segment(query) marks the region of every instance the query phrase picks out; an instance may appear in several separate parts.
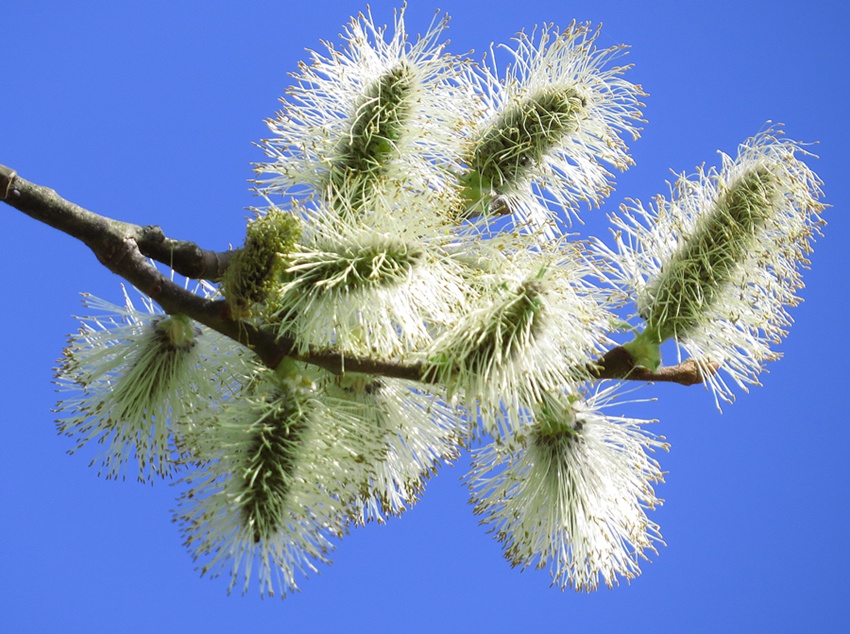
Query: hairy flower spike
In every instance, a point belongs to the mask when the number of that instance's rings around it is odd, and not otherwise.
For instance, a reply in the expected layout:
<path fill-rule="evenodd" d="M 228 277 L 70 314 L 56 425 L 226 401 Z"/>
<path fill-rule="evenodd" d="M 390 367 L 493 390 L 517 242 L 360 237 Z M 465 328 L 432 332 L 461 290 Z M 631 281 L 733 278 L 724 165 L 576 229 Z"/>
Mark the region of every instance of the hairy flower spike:
<path fill-rule="evenodd" d="M 511 361 L 526 347 L 533 341 L 540 328 L 540 323 L 537 318 L 542 309 L 539 287 L 532 278 L 520 283 L 518 287 L 512 291 L 507 292 L 502 301 L 494 304 L 490 320 L 481 323 L 479 329 L 467 333 L 469 346 L 463 359 L 463 370 L 486 377 L 491 375 L 495 368 Z"/>
<path fill-rule="evenodd" d="M 356 107 L 351 122 L 351 127 L 340 148 L 339 155 L 340 171 L 367 172 L 381 166 L 389 155 L 393 154 L 393 142 L 397 140 L 404 134 L 411 107 L 408 98 L 411 88 L 411 70 L 405 62 L 399 62 L 398 65 L 384 73 L 366 92 L 361 101 Z"/>
<path fill-rule="evenodd" d="M 512 213 L 516 225 L 526 230 L 542 231 L 551 239 L 562 233 L 558 225 L 568 219 L 557 215 L 575 209 L 580 202 L 596 204 L 610 192 L 609 176 L 603 162 L 623 170 L 632 163 L 622 136 L 638 137 L 638 129 L 633 122 L 640 119 L 641 88 L 621 78 L 627 67 L 609 66 L 609 62 L 622 54 L 624 46 L 600 50 L 594 46 L 598 33 L 587 24 L 574 23 L 562 32 L 549 25 L 529 35 L 520 32 L 511 51 L 513 62 L 499 81 L 494 70 L 484 68 L 480 83 L 486 115 L 470 138 L 471 147 L 467 154 L 468 171 L 460 177 L 466 216 Z"/>
<path fill-rule="evenodd" d="M 482 272 L 478 281 L 479 295 L 471 299 L 463 316 L 435 341 L 431 348 L 429 374 L 461 395 L 466 402 L 476 402 L 483 427 L 488 433 L 509 435 L 519 430 L 525 422 L 524 407 L 540 399 L 541 390 L 557 389 L 587 378 L 586 358 L 602 347 L 609 314 L 603 303 L 591 293 L 583 277 L 591 273 L 592 267 L 580 257 L 575 247 L 566 243 L 545 248 L 518 248 L 512 253 L 495 254 L 496 245 L 485 243 L 478 246 L 485 260 L 495 265 L 494 272 Z"/>
<path fill-rule="evenodd" d="M 337 152 L 338 157 L 331 169 L 329 197 L 333 200 L 339 196 L 348 197 L 341 209 L 359 210 L 371 199 L 370 190 L 376 187 L 376 178 L 386 171 L 388 161 L 397 155 L 397 143 L 406 132 L 412 106 L 410 99 L 413 91 L 412 76 L 409 65 L 403 61 L 387 71 L 370 86 L 357 105 L 351 118 L 351 126 L 347 135 L 343 136 Z"/>
<path fill-rule="evenodd" d="M 810 242 L 821 223 L 818 213 L 825 207 L 818 202 L 820 181 L 796 155 L 804 152 L 798 143 L 778 138 L 776 130 L 769 129 L 742 145 L 736 159 L 723 155 L 722 169 L 700 170 L 695 179 L 678 178 L 670 202 L 659 196 L 656 210 L 646 211 L 638 204 L 613 221 L 622 230 L 618 237 L 619 255 L 615 256 L 622 271 L 622 280 L 632 289 L 647 327 L 627 346 L 636 362 L 654 369 L 660 361 L 659 343 L 673 338 L 701 367 L 717 397 L 730 401 L 731 392 L 715 369 L 719 367 L 741 387 L 754 382 L 763 362 L 779 356 L 769 346 L 781 338 L 790 321 L 785 308 L 796 304 L 795 290 L 801 286 L 799 264 L 805 264 Z"/>
<path fill-rule="evenodd" d="M 186 450 L 183 437 L 190 427 L 192 412 L 215 401 L 229 374 L 224 368 L 228 363 L 217 347 L 227 348 L 221 336 L 197 325 L 182 315 L 167 316 L 155 312 L 151 300 L 143 299 L 146 311 L 137 310 L 125 292 L 126 306 L 120 307 L 86 295 L 86 306 L 102 314 L 81 318 L 83 328 L 71 340 L 55 377 L 60 389 L 77 394 L 61 401 L 56 409 L 64 414 L 57 422 L 59 432 L 76 439 L 75 451 L 95 441 L 102 446 L 99 456 L 102 472 L 107 478 L 123 477 L 133 461 L 138 462 L 138 479 L 169 476 Z"/>
<path fill-rule="evenodd" d="M 202 573 L 229 574 L 231 590 L 241 580 L 245 592 L 255 571 L 261 593 L 284 595 L 298 588 L 295 575 L 316 572 L 316 563 L 327 562 L 327 553 L 334 548 L 333 538 L 346 532 L 351 504 L 359 495 L 371 443 L 369 430 L 362 430 L 357 408 L 318 389 L 325 375 L 287 358 L 275 372 L 257 367 L 239 396 L 196 422 L 197 428 L 192 440 L 201 468 L 185 477 L 189 490 L 183 495 L 177 516 L 190 549 L 201 562 Z"/>
<path fill-rule="evenodd" d="M 512 104 L 488 127 L 483 130 L 472 152 L 469 171 L 460 179 L 463 186 L 463 203 L 466 215 L 477 215 L 488 212 L 496 203 L 492 196 L 508 193 L 522 187 L 548 153 L 559 148 L 566 137 L 576 131 L 584 100 L 571 86 L 558 89 L 545 89 L 518 103 Z"/>
<path fill-rule="evenodd" d="M 244 525 L 252 531 L 255 543 L 273 536 L 279 528 L 278 524 L 285 515 L 282 511 L 293 483 L 293 477 L 307 425 L 305 413 L 299 406 L 291 391 L 268 395 L 269 409 L 264 418 L 257 420 L 248 431 L 250 437 L 245 463 L 241 471 L 243 486 L 242 494 L 237 498 Z"/>
<path fill-rule="evenodd" d="M 432 329 L 450 320 L 463 302 L 461 267 L 436 246 L 404 242 L 395 237 L 362 227 L 350 226 L 343 230 L 337 225 L 331 228 L 317 222 L 297 252 L 292 253 L 287 260 L 274 300 L 269 301 L 268 308 L 272 319 L 279 324 L 279 334 L 295 339 L 303 350 L 335 347 L 344 353 L 389 355 L 422 348 L 431 341 Z"/>
<path fill-rule="evenodd" d="M 164 398 L 174 381 L 184 370 L 183 366 L 190 359 L 189 352 L 195 347 L 195 328 L 191 320 L 181 314 L 152 320 L 146 337 L 148 341 L 146 346 L 140 346 L 137 357 L 127 373 L 115 387 L 113 395 L 115 399 L 123 404 L 127 411 L 137 409 L 141 412 L 153 406 Z"/>
<path fill-rule="evenodd" d="M 653 297 L 645 315 L 647 335 L 657 343 L 683 336 L 698 325 L 703 314 L 710 309 L 737 266 L 746 256 L 755 239 L 757 231 L 768 219 L 777 183 L 767 166 L 758 166 L 745 173 L 730 184 L 727 191 L 721 192 L 712 209 L 708 212 L 654 281 L 648 292 Z"/>
<path fill-rule="evenodd" d="M 389 242 L 385 244 L 369 244 L 358 250 L 353 245 L 336 252 L 313 252 L 293 253 L 288 259 L 288 266 L 283 274 L 285 293 L 297 295 L 314 291 L 324 291 L 344 287 L 348 293 L 364 288 L 391 286 L 403 283 L 408 279 L 412 269 L 422 257 L 422 253 L 404 244 Z M 286 302 L 285 295 L 282 301 Z"/>
<path fill-rule="evenodd" d="M 258 166 L 267 175 L 267 194 L 298 195 L 311 205 L 328 206 L 347 220 L 354 218 L 374 228 L 385 229 L 387 219 L 406 217 L 402 229 L 418 238 L 451 221 L 450 212 L 458 195 L 454 174 L 461 151 L 464 129 L 477 106 L 461 76 L 465 63 L 443 52 L 444 45 L 438 41 L 447 19 L 436 20 L 431 29 L 414 42 L 408 42 L 403 9 L 396 14 L 394 34 L 375 24 L 370 14 L 355 17 L 344 32 L 344 46 L 338 50 L 329 44 L 326 56 L 314 53 L 311 65 L 303 64 L 280 115 L 268 124 L 275 136 L 263 144 L 272 162 Z M 424 205 L 428 213 L 416 212 Z"/>
<path fill-rule="evenodd" d="M 651 484 L 664 480 L 658 464 L 646 453 L 668 445 L 643 431 L 643 420 L 606 416 L 601 410 L 611 406 L 615 388 L 606 388 L 587 396 L 546 394 L 534 410 L 533 422 L 526 433 L 475 451 L 469 481 L 476 510 L 504 545 L 506 558 L 513 566 L 549 567 L 554 585 L 582 590 L 595 590 L 600 578 L 610 587 L 621 577 L 630 579 L 640 574 L 639 563 L 645 550 L 655 551 L 653 541 L 661 541 L 657 525 L 647 519 L 645 511 L 660 504 Z"/>

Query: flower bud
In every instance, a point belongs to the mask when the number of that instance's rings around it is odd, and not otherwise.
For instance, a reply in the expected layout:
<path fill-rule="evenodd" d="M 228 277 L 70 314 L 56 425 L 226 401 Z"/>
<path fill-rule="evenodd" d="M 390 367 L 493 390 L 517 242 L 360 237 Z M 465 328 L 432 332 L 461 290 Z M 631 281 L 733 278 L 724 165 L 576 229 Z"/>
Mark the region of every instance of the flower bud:
<path fill-rule="evenodd" d="M 241 316 L 250 314 L 251 305 L 264 301 L 277 283 L 276 272 L 279 266 L 279 256 L 290 253 L 300 237 L 301 230 L 299 220 L 294 214 L 272 207 L 263 215 L 258 217 L 247 225 L 245 242 L 243 248 L 235 252 L 222 280 L 222 292 L 234 316 Z"/>

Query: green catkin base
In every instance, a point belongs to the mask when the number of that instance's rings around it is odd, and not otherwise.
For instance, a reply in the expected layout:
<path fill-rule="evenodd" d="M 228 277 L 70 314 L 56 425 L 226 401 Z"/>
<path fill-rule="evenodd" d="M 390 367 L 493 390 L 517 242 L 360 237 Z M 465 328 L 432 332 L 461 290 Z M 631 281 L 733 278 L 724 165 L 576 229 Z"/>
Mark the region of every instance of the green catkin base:
<path fill-rule="evenodd" d="M 576 418 L 571 403 L 574 397 L 568 397 L 567 404 L 559 402 L 559 398 L 544 393 L 544 398 L 535 409 L 535 423 L 529 434 L 529 443 L 536 447 L 540 455 L 545 455 L 551 464 L 556 464 L 563 459 L 565 449 L 575 442 L 580 442 L 580 435 L 584 423 Z"/>
<path fill-rule="evenodd" d="M 300 237 L 301 228 L 299 219 L 293 214 L 272 208 L 264 215 L 249 223 L 243 248 L 234 254 L 221 282 L 221 290 L 234 315 L 244 315 L 252 305 L 264 301 L 276 284 L 276 271 L 280 256 L 290 253 Z"/>
<path fill-rule="evenodd" d="M 568 397 L 568 404 L 559 402 L 558 398 L 544 393 L 544 397 L 535 410 L 535 425 L 532 432 L 533 440 L 539 444 L 552 440 L 557 441 L 566 437 L 570 438 L 576 437 L 583 427 L 583 423 L 576 419 L 571 403 L 575 397 Z"/>
<path fill-rule="evenodd" d="M 278 395 L 273 399 L 280 405 L 251 430 L 251 438 L 242 475 L 244 487 L 240 496 L 241 501 L 240 510 L 243 524 L 252 531 L 255 543 L 270 538 L 276 531 L 282 518 L 280 511 L 291 489 L 291 485 L 304 435 L 308 427 L 305 414 L 295 403 L 291 395 Z"/>
<path fill-rule="evenodd" d="M 647 328 L 633 341 L 626 345 L 636 362 L 653 369 L 661 363 L 658 346 L 666 340 L 682 336 L 697 327 L 720 294 L 737 267 L 746 258 L 758 230 L 770 216 L 776 180 L 767 166 L 758 166 L 746 172 L 721 193 L 711 210 L 697 226 L 695 231 L 663 267 L 649 291 L 651 299 L 643 316 Z"/>
<path fill-rule="evenodd" d="M 485 212 L 490 200 L 491 192 L 505 193 L 524 181 L 546 154 L 561 145 L 564 139 L 576 131 L 580 113 L 586 104 L 574 88 L 545 89 L 507 109 L 492 126 L 484 131 L 472 153 L 469 171 L 461 177 L 462 197 L 467 216 Z"/>
<path fill-rule="evenodd" d="M 422 253 L 403 244 L 367 246 L 359 250 L 352 250 L 341 253 L 320 254 L 315 258 L 290 262 L 289 272 L 283 273 L 280 281 L 287 282 L 297 279 L 299 292 L 323 288 L 327 289 L 344 288 L 350 292 L 365 288 L 385 287 L 402 283 L 407 280 L 412 269 L 422 257 Z"/>
<path fill-rule="evenodd" d="M 384 173 L 388 162 L 397 154 L 397 143 L 406 131 L 412 111 L 411 95 L 415 86 L 411 69 L 406 63 L 402 62 L 385 73 L 368 88 L 355 108 L 350 128 L 337 148 L 337 158 L 332 166 L 328 186 L 331 201 L 342 209 L 356 211 L 367 203 L 378 178 Z"/>
<path fill-rule="evenodd" d="M 146 412 L 150 417 L 153 410 L 165 401 L 174 386 L 174 379 L 183 373 L 189 357 L 189 352 L 196 344 L 196 337 L 199 333 L 189 318 L 182 315 L 175 315 L 159 319 L 150 325 L 148 346 L 115 385 L 113 392 L 112 401 L 118 405 L 110 414 L 110 422 L 119 425 L 124 423 L 130 412 Z M 156 421 L 162 425 L 166 421 Z"/>
<path fill-rule="evenodd" d="M 534 280 L 529 280 L 522 285 L 514 298 L 495 316 L 493 320 L 480 330 L 473 342 L 473 347 L 464 355 L 464 371 L 483 377 L 488 375 L 494 366 L 502 364 L 511 359 L 533 335 L 539 324 L 539 317 L 542 306 L 540 285 Z"/>

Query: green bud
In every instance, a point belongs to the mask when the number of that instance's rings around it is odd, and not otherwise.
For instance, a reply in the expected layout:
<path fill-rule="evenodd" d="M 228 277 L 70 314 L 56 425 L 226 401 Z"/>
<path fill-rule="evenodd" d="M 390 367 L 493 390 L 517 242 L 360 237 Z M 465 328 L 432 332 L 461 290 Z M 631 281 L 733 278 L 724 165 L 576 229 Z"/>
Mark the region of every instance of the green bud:
<path fill-rule="evenodd" d="M 660 346 L 661 342 L 656 340 L 654 335 L 648 329 L 636 335 L 635 339 L 623 345 L 623 348 L 628 351 L 635 364 L 654 371 L 661 365 L 661 355 Z"/>
<path fill-rule="evenodd" d="M 556 397 L 544 392 L 543 399 L 535 409 L 535 425 L 532 432 L 532 441 L 541 447 L 549 442 L 558 442 L 562 440 L 577 437 L 583 426 L 582 422 L 577 419 L 572 404 L 575 398 L 571 396 Z"/>
<path fill-rule="evenodd" d="M 186 350 L 192 348 L 195 344 L 196 329 L 191 319 L 184 315 L 171 315 L 171 316 L 161 319 L 155 323 L 155 330 L 162 344 L 167 348 L 182 350 Z"/>
<path fill-rule="evenodd" d="M 248 224 L 245 242 L 243 248 L 234 254 L 221 282 L 222 292 L 234 315 L 244 315 L 253 304 L 264 301 L 276 284 L 276 272 L 279 267 L 279 256 L 285 256 L 291 252 L 300 237 L 301 230 L 300 221 L 294 214 L 285 212 L 276 208 L 272 208 L 264 215 L 258 217 Z"/>

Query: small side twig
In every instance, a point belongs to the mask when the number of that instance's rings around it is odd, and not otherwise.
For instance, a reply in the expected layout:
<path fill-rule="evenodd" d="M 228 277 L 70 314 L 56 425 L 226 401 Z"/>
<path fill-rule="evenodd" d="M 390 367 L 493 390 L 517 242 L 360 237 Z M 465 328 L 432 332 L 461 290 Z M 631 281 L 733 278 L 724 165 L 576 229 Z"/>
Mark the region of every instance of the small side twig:
<path fill-rule="evenodd" d="M 591 368 L 593 375 L 600 379 L 612 379 L 660 382 L 670 382 L 688 386 L 703 383 L 706 378 L 697 363 L 690 359 L 674 366 L 662 366 L 653 371 L 645 367 L 636 364 L 630 353 L 624 347 L 618 346 L 605 353 Z"/>

